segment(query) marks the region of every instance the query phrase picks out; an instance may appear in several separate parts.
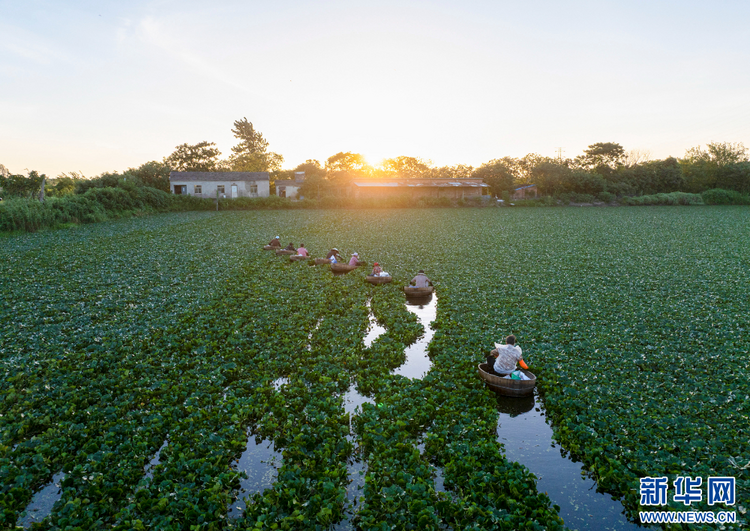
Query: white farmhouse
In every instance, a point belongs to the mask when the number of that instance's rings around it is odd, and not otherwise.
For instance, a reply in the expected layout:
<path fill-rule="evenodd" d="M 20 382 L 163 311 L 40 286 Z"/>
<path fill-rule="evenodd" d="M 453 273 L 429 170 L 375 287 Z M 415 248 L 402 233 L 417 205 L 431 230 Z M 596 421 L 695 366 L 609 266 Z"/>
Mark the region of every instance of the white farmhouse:
<path fill-rule="evenodd" d="M 270 197 L 269 172 L 185 172 L 171 171 L 170 176 L 170 190 L 175 194 L 182 194 L 205 198 L 216 198 L 217 194 L 221 198 L 256 197 Z"/>

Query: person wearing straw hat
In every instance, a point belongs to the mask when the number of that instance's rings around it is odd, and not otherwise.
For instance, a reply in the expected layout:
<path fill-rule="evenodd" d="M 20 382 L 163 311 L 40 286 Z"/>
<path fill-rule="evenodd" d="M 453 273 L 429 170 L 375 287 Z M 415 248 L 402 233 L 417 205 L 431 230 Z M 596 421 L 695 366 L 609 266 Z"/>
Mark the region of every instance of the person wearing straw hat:
<path fill-rule="evenodd" d="M 281 248 L 279 236 L 276 236 L 275 238 L 270 241 L 268 245 L 272 247 L 276 247 Z"/>
<path fill-rule="evenodd" d="M 342 259 L 337 248 L 333 248 L 327 253 L 326 258 L 330 260 L 330 263 L 336 263 Z"/>
<path fill-rule="evenodd" d="M 515 336 L 511 334 L 505 338 L 505 345 L 495 344 L 496 348 L 492 350 L 487 358 L 487 364 L 491 366 L 495 374 L 502 376 L 507 376 L 516 370 L 516 362 L 524 369 L 528 369 L 528 367 L 522 358 L 522 349 L 515 344 L 516 340 Z"/>
<path fill-rule="evenodd" d="M 349 262 L 349 266 L 356 266 L 360 265 L 359 256 L 357 252 L 353 252 L 355 253 L 352 253 L 351 258 Z"/>

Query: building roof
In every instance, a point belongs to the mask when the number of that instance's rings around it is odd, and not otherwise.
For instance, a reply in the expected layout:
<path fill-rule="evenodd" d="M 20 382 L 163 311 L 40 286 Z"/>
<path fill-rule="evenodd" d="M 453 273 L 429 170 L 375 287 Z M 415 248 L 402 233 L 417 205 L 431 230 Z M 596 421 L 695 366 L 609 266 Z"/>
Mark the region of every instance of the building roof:
<path fill-rule="evenodd" d="M 198 182 L 219 181 L 269 181 L 269 172 L 184 172 L 172 171 L 170 174 L 170 181 L 194 181 Z"/>
<path fill-rule="evenodd" d="M 522 190 L 525 189 L 533 187 L 536 187 L 535 183 L 530 185 L 526 185 L 515 189 L 514 191 Z"/>
<path fill-rule="evenodd" d="M 355 186 L 363 188 L 370 187 L 376 187 L 380 188 L 389 187 L 401 187 L 405 188 L 426 187 L 442 187 L 446 188 L 453 187 L 487 187 L 488 185 L 482 182 L 481 179 L 405 179 L 396 181 L 356 181 L 352 183 Z"/>

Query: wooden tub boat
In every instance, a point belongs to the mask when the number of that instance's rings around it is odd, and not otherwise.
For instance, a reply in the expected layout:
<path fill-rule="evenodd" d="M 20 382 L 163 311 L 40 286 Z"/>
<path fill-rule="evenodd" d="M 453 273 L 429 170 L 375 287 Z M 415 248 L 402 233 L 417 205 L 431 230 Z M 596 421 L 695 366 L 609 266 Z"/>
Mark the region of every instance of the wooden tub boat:
<path fill-rule="evenodd" d="M 378 285 L 392 282 L 392 276 L 380 276 L 366 275 L 366 281 L 374 285 Z"/>
<path fill-rule="evenodd" d="M 419 288 L 407 286 L 403 290 L 406 295 L 410 297 L 424 297 L 429 295 L 433 293 L 435 287 L 430 286 L 423 288 Z"/>
<path fill-rule="evenodd" d="M 276 253 L 277 256 L 292 255 L 296 254 L 296 251 L 281 249 L 282 250 L 277 250 Z"/>
<path fill-rule="evenodd" d="M 330 267 L 332 272 L 341 273 L 346 273 L 355 269 L 356 269 L 357 266 L 351 266 L 347 264 L 339 263 L 333 263 Z"/>
<path fill-rule="evenodd" d="M 324 258 L 315 258 L 315 265 L 319 265 L 328 264 L 330 263 L 330 259 Z"/>
<path fill-rule="evenodd" d="M 309 258 L 304 256 L 294 254 L 296 255 L 290 255 L 290 261 L 297 261 L 306 260 Z"/>
<path fill-rule="evenodd" d="M 532 395 L 536 382 L 536 376 L 528 370 L 520 369 L 531 380 L 516 380 L 505 378 L 489 373 L 490 367 L 485 363 L 478 364 L 478 371 L 479 375 L 492 390 L 500 394 L 517 397 Z"/>
<path fill-rule="evenodd" d="M 270 250 L 278 250 L 281 248 L 277 246 L 265 245 L 263 248 L 263 250 L 269 251 Z"/>

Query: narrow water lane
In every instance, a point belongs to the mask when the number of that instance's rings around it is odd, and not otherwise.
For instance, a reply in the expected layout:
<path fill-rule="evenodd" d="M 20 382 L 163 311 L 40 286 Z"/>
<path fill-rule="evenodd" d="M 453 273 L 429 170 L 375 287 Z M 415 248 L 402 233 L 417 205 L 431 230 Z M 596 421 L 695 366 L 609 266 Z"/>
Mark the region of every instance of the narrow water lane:
<path fill-rule="evenodd" d="M 499 413 L 497 440 L 505 446 L 505 455 L 509 460 L 521 463 L 538 477 L 537 487 L 540 492 L 546 492 L 553 503 L 560 507 L 560 515 L 569 529 L 580 531 L 628 531 L 643 528 L 627 520 L 621 503 L 605 493 L 597 493 L 597 483 L 582 471 L 581 463 L 573 462 L 552 438 L 552 429 L 547 422 L 537 395 L 528 397 L 513 397 L 497 396 L 497 406 Z"/>
<path fill-rule="evenodd" d="M 424 327 L 424 335 L 414 343 L 406 348 L 405 353 L 405 362 L 391 373 L 414 379 L 421 379 L 431 369 L 432 363 L 427 353 L 428 346 L 434 335 L 434 331 L 430 325 L 436 318 L 438 298 L 434 294 L 429 298 L 425 298 L 414 300 L 407 299 L 406 305 L 406 309 L 417 316 L 418 320 Z"/>

